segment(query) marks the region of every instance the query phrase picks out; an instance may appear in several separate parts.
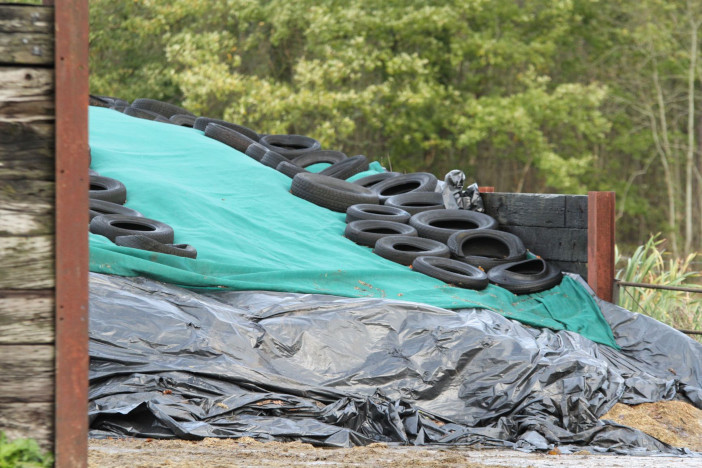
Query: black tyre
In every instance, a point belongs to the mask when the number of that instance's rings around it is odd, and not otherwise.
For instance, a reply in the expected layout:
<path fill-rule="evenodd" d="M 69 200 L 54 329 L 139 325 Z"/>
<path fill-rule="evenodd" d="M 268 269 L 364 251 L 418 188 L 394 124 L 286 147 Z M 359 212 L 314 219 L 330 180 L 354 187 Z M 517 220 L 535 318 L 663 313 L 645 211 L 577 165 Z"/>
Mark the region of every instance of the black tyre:
<path fill-rule="evenodd" d="M 496 266 L 489 271 L 487 276 L 491 282 L 508 290 L 516 294 L 527 294 L 539 292 L 549 289 L 556 286 L 561 282 L 563 275 L 559 269 L 540 258 L 535 258 Z"/>
<path fill-rule="evenodd" d="M 114 242 L 117 237 L 121 236 L 140 235 L 145 236 L 164 244 L 169 244 L 173 243 L 174 237 L 173 229 L 167 224 L 148 218 L 116 214 L 101 215 L 92 219 L 90 223 L 90 232 L 105 236 Z"/>
<path fill-rule="evenodd" d="M 497 223 L 495 219 L 490 216 L 485 214 L 467 210 L 451 209 L 443 209 L 441 210 L 431 210 L 418 213 L 412 216 L 409 223 L 417 229 L 419 236 L 436 240 L 446 243 L 451 235 L 459 231 L 467 230 L 486 229 L 493 229 L 497 228 Z"/>
<path fill-rule="evenodd" d="M 276 152 L 271 150 L 268 150 L 261 159 L 260 161 L 262 164 L 275 169 L 282 162 L 289 162 L 289 160 Z"/>
<path fill-rule="evenodd" d="M 170 122 L 174 124 L 179 126 L 183 126 L 193 128 L 196 117 L 192 115 L 184 114 L 175 114 L 169 118 Z"/>
<path fill-rule="evenodd" d="M 97 107 L 110 108 L 115 102 L 111 99 L 103 96 L 89 95 L 89 105 Z"/>
<path fill-rule="evenodd" d="M 269 149 L 258 143 L 253 143 L 248 147 L 244 153 L 248 156 L 255 160 L 260 162 L 262 158 Z"/>
<path fill-rule="evenodd" d="M 359 185 L 369 188 L 377 184 L 378 183 L 390 178 L 402 175 L 401 173 L 397 172 L 384 172 L 382 173 L 374 174 L 360 178 L 352 182 Z"/>
<path fill-rule="evenodd" d="M 397 235 L 399 236 L 389 236 L 383 237 L 376 242 L 373 252 L 382 257 L 400 264 L 411 265 L 416 258 L 422 256 L 434 256 L 447 258 L 451 255 L 446 245 L 434 240 L 417 237 Z"/>
<path fill-rule="evenodd" d="M 205 135 L 223 143 L 243 153 L 255 142 L 253 140 L 239 132 L 230 128 L 214 123 L 207 124 L 205 131 Z"/>
<path fill-rule="evenodd" d="M 265 135 L 259 139 L 261 144 L 289 159 L 292 159 L 303 154 L 321 149 L 321 144 L 316 140 L 307 136 L 297 135 Z"/>
<path fill-rule="evenodd" d="M 373 185 L 372 189 L 378 194 L 382 203 L 388 198 L 394 195 L 418 191 L 423 192 L 433 192 L 437 184 L 437 178 L 431 173 L 418 172 L 414 173 L 406 174 L 391 178 Z"/>
<path fill-rule="evenodd" d="M 417 232 L 413 227 L 406 224 L 391 221 L 375 220 L 357 220 L 347 224 L 344 235 L 349 239 L 358 244 L 370 247 L 374 247 L 377 241 L 385 236 L 396 235 L 417 237 Z"/>
<path fill-rule="evenodd" d="M 452 235 L 447 242 L 453 258 L 480 268 L 487 272 L 497 265 L 523 260 L 526 255 L 526 248 L 518 237 L 510 233 L 488 229 L 460 231 Z"/>
<path fill-rule="evenodd" d="M 406 224 L 410 218 L 410 214 L 399 208 L 389 206 L 372 204 L 359 204 L 350 206 L 346 212 L 346 222 L 348 223 L 359 220 L 376 220 L 391 221 Z"/>
<path fill-rule="evenodd" d="M 408 212 L 412 215 L 426 211 L 441 209 L 445 209 L 443 198 L 441 193 L 437 192 L 411 192 L 403 194 L 395 195 L 386 199 L 384 205 L 400 208 Z"/>
<path fill-rule="evenodd" d="M 129 105 L 118 104 L 114 104 L 109 108 L 115 110 L 121 113 L 124 113 L 128 106 Z"/>
<path fill-rule="evenodd" d="M 360 204 L 378 204 L 378 196 L 370 190 L 348 182 L 319 174 L 304 172 L 296 175 L 293 179 L 291 187 L 291 192 L 295 195 L 306 200 L 334 211 L 341 212 L 345 212 L 351 205 Z"/>
<path fill-rule="evenodd" d="M 295 175 L 302 172 L 309 172 L 304 169 L 296 165 L 291 162 L 286 160 L 279 163 L 275 170 L 282 173 L 286 175 L 291 178 L 294 178 Z"/>
<path fill-rule="evenodd" d="M 129 106 L 129 102 L 123 99 L 117 97 L 97 95 L 89 95 L 89 101 L 90 105 L 96 106 L 113 108 L 116 106 L 126 107 Z M 107 106 L 103 105 L 107 103 Z"/>
<path fill-rule="evenodd" d="M 112 99 L 115 106 L 125 106 L 125 107 L 130 105 L 130 102 L 124 99 L 116 97 L 110 97 L 102 96 L 100 97 Z"/>
<path fill-rule="evenodd" d="M 111 178 L 100 176 L 90 176 L 90 183 L 89 198 L 103 200 L 122 205 L 126 202 L 126 197 L 127 193 L 126 188 L 121 182 Z"/>
<path fill-rule="evenodd" d="M 340 179 L 345 180 L 352 176 L 368 169 L 369 165 L 367 158 L 363 155 L 357 155 L 336 163 L 319 172 L 321 174 L 326 175 Z"/>
<path fill-rule="evenodd" d="M 176 114 L 194 115 L 186 109 L 169 103 L 152 99 L 140 98 L 133 101 L 131 105 L 132 107 L 149 111 L 154 112 L 163 116 L 167 119 Z"/>
<path fill-rule="evenodd" d="M 98 172 L 91 169 L 89 169 L 89 175 L 90 177 L 95 176 L 99 176 L 100 174 Z"/>
<path fill-rule="evenodd" d="M 198 130 L 205 131 L 207 125 L 211 123 L 215 123 L 231 129 L 240 133 L 246 136 L 252 140 L 258 142 L 260 138 L 259 134 L 250 128 L 223 120 L 204 117 L 198 117 L 195 121 L 193 128 Z"/>
<path fill-rule="evenodd" d="M 197 250 L 192 246 L 188 244 L 164 244 L 144 235 L 129 235 L 125 236 L 118 236 L 114 241 L 116 245 L 161 253 L 195 259 L 197 256 Z"/>
<path fill-rule="evenodd" d="M 167 123 L 172 123 L 164 116 L 159 114 L 145 109 L 141 109 L 129 106 L 124 109 L 123 113 L 130 116 L 144 119 Z"/>
<path fill-rule="evenodd" d="M 296 165 L 303 168 L 306 168 L 314 164 L 325 163 L 334 164 L 347 159 L 347 155 L 340 151 L 328 150 L 318 150 L 312 152 L 306 153 L 300 156 L 295 157 L 292 161 Z"/>
<path fill-rule="evenodd" d="M 97 199 L 89 199 L 90 220 L 97 216 L 105 214 L 119 214 L 140 217 L 144 216 L 138 211 L 119 204 Z"/>
<path fill-rule="evenodd" d="M 422 256 L 416 258 L 412 264 L 413 270 L 443 281 L 448 284 L 463 288 L 481 290 L 488 286 L 489 281 L 486 273 L 476 267 L 450 258 Z"/>

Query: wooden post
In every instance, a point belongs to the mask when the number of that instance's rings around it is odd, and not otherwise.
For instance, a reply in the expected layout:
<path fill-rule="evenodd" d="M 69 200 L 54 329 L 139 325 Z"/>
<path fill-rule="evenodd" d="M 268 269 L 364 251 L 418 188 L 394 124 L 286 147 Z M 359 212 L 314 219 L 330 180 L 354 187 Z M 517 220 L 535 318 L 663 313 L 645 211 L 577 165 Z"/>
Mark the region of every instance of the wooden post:
<path fill-rule="evenodd" d="M 55 8 L 56 140 L 56 357 L 55 456 L 57 468 L 87 468 L 88 394 L 88 232 L 89 149 L 88 141 L 88 0 L 56 0 Z"/>
<path fill-rule="evenodd" d="M 613 298 L 614 275 L 615 225 L 615 192 L 588 192 L 588 283 L 595 292 L 601 299 L 611 302 Z"/>

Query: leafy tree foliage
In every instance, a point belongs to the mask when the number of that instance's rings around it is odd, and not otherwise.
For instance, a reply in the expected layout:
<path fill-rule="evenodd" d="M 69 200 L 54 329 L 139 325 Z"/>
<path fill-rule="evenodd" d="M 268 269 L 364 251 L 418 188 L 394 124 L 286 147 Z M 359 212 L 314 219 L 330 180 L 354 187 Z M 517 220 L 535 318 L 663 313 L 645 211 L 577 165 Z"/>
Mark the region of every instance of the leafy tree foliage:
<path fill-rule="evenodd" d="M 267 133 L 299 133 L 319 138 L 324 147 L 367 155 L 398 171 L 428 171 L 441 175 L 453 168 L 463 169 L 471 180 L 505 191 L 553 191 L 575 193 L 601 189 L 618 191 L 623 216 L 619 222 L 626 239 L 636 243 L 667 224 L 669 234 L 684 213 L 677 208 L 668 216 L 670 196 L 682 207 L 684 190 L 665 191 L 677 182 L 661 171 L 666 161 L 682 182 L 687 150 L 673 154 L 682 142 L 689 149 L 686 102 L 678 106 L 679 90 L 687 90 L 690 59 L 689 30 L 679 26 L 695 13 L 684 0 L 668 2 L 661 0 L 386 0 L 302 0 L 295 2 L 279 0 L 92 0 L 91 5 L 91 91 L 126 98 L 150 97 L 181 104 L 200 115 L 224 118 Z M 654 55 L 665 102 L 670 151 L 663 159 L 655 146 L 659 135 L 636 106 L 647 106 L 660 117 L 656 95 L 649 95 Z M 661 117 L 653 118 L 660 132 Z M 695 73 L 693 95 L 699 84 Z M 693 161 L 700 161 L 696 146 Z"/>

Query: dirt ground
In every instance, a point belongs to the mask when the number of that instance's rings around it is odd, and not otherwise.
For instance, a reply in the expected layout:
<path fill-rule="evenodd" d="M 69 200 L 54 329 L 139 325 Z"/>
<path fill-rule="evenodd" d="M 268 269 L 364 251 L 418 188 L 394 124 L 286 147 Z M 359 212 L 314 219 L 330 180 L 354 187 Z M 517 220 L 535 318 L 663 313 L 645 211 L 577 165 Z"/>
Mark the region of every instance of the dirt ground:
<path fill-rule="evenodd" d="M 569 454 L 559 454 L 557 449 L 551 453 L 525 453 L 509 450 L 482 450 L 466 447 L 409 447 L 380 444 L 344 449 L 319 448 L 300 442 L 281 443 L 271 442 L 263 443 L 247 437 L 238 439 L 206 439 L 199 441 L 129 439 L 89 440 L 89 467 L 94 468 L 121 468 L 127 466 L 137 468 L 210 468 L 253 467 L 257 468 L 318 466 L 329 467 L 378 467 L 397 468 L 410 466 L 416 468 L 460 467 L 473 468 L 508 467 L 528 468 L 573 467 L 599 468 L 603 466 L 632 468 L 702 467 L 702 458 L 644 457 L 593 455 L 585 451 Z M 681 402 L 662 402 L 631 407 L 618 404 L 603 418 L 638 428 L 672 445 L 702 451 L 702 411 Z"/>

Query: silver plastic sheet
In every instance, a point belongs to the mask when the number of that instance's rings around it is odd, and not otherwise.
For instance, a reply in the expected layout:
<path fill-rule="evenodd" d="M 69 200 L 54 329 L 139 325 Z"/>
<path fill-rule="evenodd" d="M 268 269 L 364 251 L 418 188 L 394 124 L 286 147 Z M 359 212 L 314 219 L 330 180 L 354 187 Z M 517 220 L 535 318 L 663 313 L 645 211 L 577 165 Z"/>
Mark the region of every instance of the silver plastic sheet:
<path fill-rule="evenodd" d="M 262 440 L 299 440 L 319 445 L 345 447 L 379 441 L 406 444 L 458 444 L 516 448 L 522 450 L 547 450 L 557 446 L 564 453 L 580 450 L 634 454 L 691 455 L 687 450 L 673 448 L 635 429 L 599 420 L 616 402 L 631 404 L 674 399 L 685 400 L 702 409 L 702 345 L 654 320 L 604 302 L 599 302 L 622 351 L 599 345 L 573 332 L 535 329 L 486 310 L 469 309 L 452 311 L 409 302 L 256 291 L 193 291 L 142 278 L 128 278 L 91 273 L 90 290 L 90 416 L 92 437 L 119 435 L 162 438 L 253 437 Z"/>

